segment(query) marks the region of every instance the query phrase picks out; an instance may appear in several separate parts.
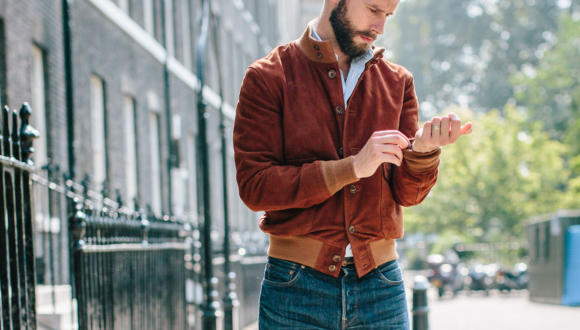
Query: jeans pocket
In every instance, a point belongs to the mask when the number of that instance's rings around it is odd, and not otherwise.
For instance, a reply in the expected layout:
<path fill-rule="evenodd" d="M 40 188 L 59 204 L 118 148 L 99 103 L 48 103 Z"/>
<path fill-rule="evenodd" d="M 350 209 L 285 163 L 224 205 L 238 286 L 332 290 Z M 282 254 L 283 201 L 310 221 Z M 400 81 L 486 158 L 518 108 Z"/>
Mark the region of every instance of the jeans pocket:
<path fill-rule="evenodd" d="M 266 265 L 263 282 L 266 285 L 281 287 L 289 287 L 293 285 L 297 282 L 300 277 L 302 269 L 300 264 L 285 260 L 276 258 L 269 257 Z"/>
<path fill-rule="evenodd" d="M 388 267 L 379 267 L 376 271 L 380 280 L 386 284 L 390 286 L 397 286 L 403 284 L 403 279 L 401 269 L 397 265 L 393 267 L 386 266 Z"/>

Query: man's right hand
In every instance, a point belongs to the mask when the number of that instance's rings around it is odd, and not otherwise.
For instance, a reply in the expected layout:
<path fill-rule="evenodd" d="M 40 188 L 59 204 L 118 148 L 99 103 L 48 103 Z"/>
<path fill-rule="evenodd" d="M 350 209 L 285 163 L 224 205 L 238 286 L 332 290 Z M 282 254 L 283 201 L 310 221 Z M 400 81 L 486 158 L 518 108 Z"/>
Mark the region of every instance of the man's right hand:
<path fill-rule="evenodd" d="M 368 140 L 360 152 L 354 156 L 353 163 L 355 173 L 358 178 L 365 178 L 374 174 L 379 166 L 385 162 L 394 164 L 400 167 L 403 157 L 402 149 L 407 148 L 410 142 L 408 138 L 404 134 L 397 130 L 386 130 L 384 131 L 375 131 Z"/>

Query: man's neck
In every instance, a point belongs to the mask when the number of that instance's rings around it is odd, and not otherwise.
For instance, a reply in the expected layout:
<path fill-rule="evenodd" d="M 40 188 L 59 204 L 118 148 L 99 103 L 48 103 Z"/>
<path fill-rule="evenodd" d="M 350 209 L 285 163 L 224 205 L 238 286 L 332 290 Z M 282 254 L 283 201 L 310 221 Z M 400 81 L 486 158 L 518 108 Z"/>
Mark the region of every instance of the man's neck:
<path fill-rule="evenodd" d="M 342 71 L 345 76 L 348 76 L 348 74 L 350 67 L 351 58 L 343 53 L 340 48 L 336 40 L 334 32 L 330 24 L 329 17 L 327 17 L 323 16 L 316 18 L 313 24 L 315 30 L 322 40 L 331 42 L 335 54 L 337 54 L 339 67 Z"/>

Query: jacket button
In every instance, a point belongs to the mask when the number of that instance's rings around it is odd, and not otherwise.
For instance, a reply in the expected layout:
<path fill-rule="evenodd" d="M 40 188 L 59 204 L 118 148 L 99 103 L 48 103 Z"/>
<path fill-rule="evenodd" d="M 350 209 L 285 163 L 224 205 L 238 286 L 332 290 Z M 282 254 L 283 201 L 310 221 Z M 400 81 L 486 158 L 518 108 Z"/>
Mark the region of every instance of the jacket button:
<path fill-rule="evenodd" d="M 336 271 L 336 266 L 333 264 L 329 266 L 328 269 L 331 273 L 332 272 Z"/>
<path fill-rule="evenodd" d="M 332 261 L 337 263 L 341 261 L 341 256 L 337 255 L 335 255 L 332 257 Z"/>
<path fill-rule="evenodd" d="M 328 76 L 330 79 L 334 79 L 336 76 L 336 70 L 332 69 L 331 68 L 328 72 Z"/>
<path fill-rule="evenodd" d="M 342 115 L 344 111 L 343 107 L 341 105 L 337 105 L 335 109 L 335 110 L 338 115 Z"/>
<path fill-rule="evenodd" d="M 349 190 L 351 194 L 355 194 L 357 193 L 357 189 L 356 185 L 351 185 L 349 189 Z"/>
<path fill-rule="evenodd" d="M 322 59 L 323 56 L 322 53 L 318 52 L 317 54 L 317 58 L 319 59 Z"/>
<path fill-rule="evenodd" d="M 354 225 L 350 225 L 348 229 L 349 233 L 353 234 L 355 233 L 355 229 Z"/>
<path fill-rule="evenodd" d="M 338 150 L 338 154 L 341 159 L 343 156 L 343 149 L 341 146 Z"/>
<path fill-rule="evenodd" d="M 318 44 L 314 44 L 314 46 L 313 46 L 315 50 L 320 50 L 320 46 Z"/>

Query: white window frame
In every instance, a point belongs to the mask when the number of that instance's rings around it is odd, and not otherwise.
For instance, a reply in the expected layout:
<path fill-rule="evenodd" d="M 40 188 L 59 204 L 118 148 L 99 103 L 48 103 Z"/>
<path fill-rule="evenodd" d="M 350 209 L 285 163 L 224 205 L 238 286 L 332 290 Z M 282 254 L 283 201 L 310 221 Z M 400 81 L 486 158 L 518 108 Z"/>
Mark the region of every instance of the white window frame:
<path fill-rule="evenodd" d="M 46 121 L 46 92 L 45 69 L 45 54 L 42 48 L 33 43 L 32 48 L 31 89 L 31 101 L 30 105 L 34 115 L 31 118 L 31 124 L 40 132 L 40 138 L 34 142 L 35 151 L 33 155 L 34 164 L 37 170 L 43 177 L 46 172 L 40 169 L 48 163 L 48 133 Z M 34 211 L 36 224 L 39 231 L 56 233 L 60 231 L 60 222 L 56 219 L 51 219 L 50 215 L 49 194 L 47 189 L 40 185 L 33 185 L 34 191 Z"/>
<path fill-rule="evenodd" d="M 137 140 L 135 120 L 136 118 L 136 102 L 134 97 L 128 95 L 124 96 L 123 116 L 125 144 L 125 150 L 124 154 L 125 158 L 126 197 L 127 199 L 125 203 L 128 206 L 133 209 L 135 208 L 135 200 L 138 196 L 138 179 L 137 144 L 136 145 Z"/>
<path fill-rule="evenodd" d="M 155 21 L 154 16 L 154 5 L 153 0 L 143 0 L 144 20 L 144 28 L 149 34 L 154 35 L 155 26 L 154 25 Z"/>
<path fill-rule="evenodd" d="M 105 101 L 104 81 L 99 77 L 93 74 L 90 79 L 90 102 L 91 134 L 91 145 L 93 160 L 93 172 L 92 181 L 94 184 L 95 190 L 99 192 L 103 189 L 103 185 L 107 178 L 107 172 L 106 137 L 105 130 L 106 126 L 105 121 L 106 116 L 105 113 Z"/>
<path fill-rule="evenodd" d="M 169 56 L 171 57 L 175 57 L 175 42 L 174 25 L 173 8 L 173 4 L 174 6 L 173 0 L 165 0 L 163 3 L 165 7 L 164 9 L 165 15 L 165 28 L 166 44 L 165 46 Z"/>
<path fill-rule="evenodd" d="M 192 69 L 192 61 L 191 50 L 192 44 L 190 26 L 191 22 L 190 21 L 190 16 L 188 0 L 180 0 L 181 4 L 181 9 L 182 17 L 181 24 L 183 43 L 183 48 L 182 46 L 183 51 L 184 65 L 188 68 Z"/>
<path fill-rule="evenodd" d="M 154 214 L 161 217 L 162 209 L 161 177 L 161 172 L 160 127 L 160 114 L 156 111 L 151 111 L 149 115 L 150 143 L 151 169 L 151 190 L 152 188 L 151 197 L 151 208 Z"/>
<path fill-rule="evenodd" d="M 129 8 L 130 10 L 129 4 L 130 6 L 129 1 L 131 0 L 118 0 L 118 5 L 120 9 L 128 15 L 129 15 Z"/>
<path fill-rule="evenodd" d="M 196 142 L 195 135 L 192 133 L 188 135 L 187 142 L 187 159 L 189 172 L 188 181 L 188 194 L 189 212 L 192 218 L 192 222 L 198 225 L 198 198 L 197 175 L 197 155 Z"/>

